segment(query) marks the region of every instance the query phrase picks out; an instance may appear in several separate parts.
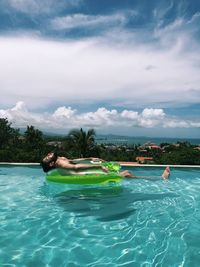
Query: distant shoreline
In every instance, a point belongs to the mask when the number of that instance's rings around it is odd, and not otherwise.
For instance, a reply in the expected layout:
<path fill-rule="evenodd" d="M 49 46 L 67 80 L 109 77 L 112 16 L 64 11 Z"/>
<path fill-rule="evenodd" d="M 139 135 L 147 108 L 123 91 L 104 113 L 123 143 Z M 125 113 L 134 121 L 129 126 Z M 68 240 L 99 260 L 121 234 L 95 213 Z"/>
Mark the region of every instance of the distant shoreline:
<path fill-rule="evenodd" d="M 193 145 L 197 145 L 200 144 L 200 139 L 198 138 L 184 138 L 164 137 L 135 137 L 127 136 L 109 135 L 97 135 L 95 139 L 95 140 L 97 143 L 98 144 L 104 144 L 123 145 L 138 145 L 138 144 L 142 145 L 149 142 L 159 145 L 162 143 L 168 143 L 170 144 L 180 142 L 189 142 Z"/>

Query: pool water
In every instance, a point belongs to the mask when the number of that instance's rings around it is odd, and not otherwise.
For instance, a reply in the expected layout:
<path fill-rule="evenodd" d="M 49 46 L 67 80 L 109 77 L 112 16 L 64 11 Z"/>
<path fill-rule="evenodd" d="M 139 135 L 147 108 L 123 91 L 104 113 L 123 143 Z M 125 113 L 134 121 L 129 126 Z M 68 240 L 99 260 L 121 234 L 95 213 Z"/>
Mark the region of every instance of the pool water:
<path fill-rule="evenodd" d="M 127 179 L 117 184 L 84 186 L 78 185 L 69 185 L 46 183 L 44 173 L 38 167 L 15 167 L 1 166 L 0 171 L 0 266 L 35 267 L 78 267 L 82 266 L 95 267 L 127 266 L 134 267 L 150 267 L 154 266 L 161 267 L 182 267 L 200 267 L 200 169 L 172 169 L 172 173 L 169 181 L 164 181 L 160 179 Z M 137 168 L 129 169 L 138 175 L 159 176 L 163 170 L 159 168 Z"/>

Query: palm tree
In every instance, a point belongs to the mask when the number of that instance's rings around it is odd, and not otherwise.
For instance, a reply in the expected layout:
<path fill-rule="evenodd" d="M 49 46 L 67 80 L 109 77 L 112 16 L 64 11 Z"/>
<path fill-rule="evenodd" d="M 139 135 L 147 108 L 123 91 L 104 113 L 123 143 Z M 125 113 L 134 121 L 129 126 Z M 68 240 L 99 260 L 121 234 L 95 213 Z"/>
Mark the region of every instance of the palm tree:
<path fill-rule="evenodd" d="M 80 157 L 85 157 L 90 156 L 90 154 L 95 147 L 95 137 L 96 133 L 95 133 L 94 129 L 89 129 L 88 131 L 84 131 L 82 128 L 79 130 L 77 129 L 70 131 L 67 137 L 67 143 L 71 146 L 73 150 L 76 150 L 77 156 Z"/>

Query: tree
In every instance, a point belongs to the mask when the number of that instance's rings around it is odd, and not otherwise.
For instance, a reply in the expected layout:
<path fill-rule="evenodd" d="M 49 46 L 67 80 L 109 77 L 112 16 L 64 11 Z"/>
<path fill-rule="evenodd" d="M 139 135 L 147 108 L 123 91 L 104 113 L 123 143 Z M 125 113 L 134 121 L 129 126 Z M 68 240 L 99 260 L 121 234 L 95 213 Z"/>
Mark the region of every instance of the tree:
<path fill-rule="evenodd" d="M 19 130 L 11 127 L 11 123 L 8 122 L 7 118 L 0 118 L 0 149 L 4 149 L 5 148 L 11 144 L 15 144 L 17 139 L 18 139 L 19 134 Z"/>
<path fill-rule="evenodd" d="M 72 149 L 75 153 L 73 154 L 77 154 L 73 156 L 84 157 L 90 156 L 93 151 L 94 153 L 95 147 L 95 133 L 94 129 L 91 129 L 87 131 L 85 131 L 81 128 L 80 130 L 74 130 L 70 131 L 66 139 L 66 141 L 65 143 L 67 147 Z"/>
<path fill-rule="evenodd" d="M 32 151 L 36 149 L 41 151 L 42 150 L 44 146 L 44 142 L 43 133 L 39 130 L 34 128 L 34 126 L 27 126 L 27 128 L 24 134 L 25 140 L 25 147 L 27 151 Z"/>

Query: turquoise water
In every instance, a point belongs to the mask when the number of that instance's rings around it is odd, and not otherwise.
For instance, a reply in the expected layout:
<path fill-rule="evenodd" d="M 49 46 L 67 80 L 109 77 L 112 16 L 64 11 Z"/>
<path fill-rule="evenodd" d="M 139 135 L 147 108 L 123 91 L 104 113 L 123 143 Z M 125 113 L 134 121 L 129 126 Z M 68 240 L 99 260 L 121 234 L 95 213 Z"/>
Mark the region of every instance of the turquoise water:
<path fill-rule="evenodd" d="M 172 174 L 169 181 L 157 180 L 130 179 L 116 185 L 90 186 L 47 184 L 41 169 L 34 167 L 5 167 L 0 167 L 0 266 L 35 267 L 68 267 L 83 266 L 94 267 L 114 266 L 147 267 L 154 266 L 161 267 L 170 266 L 199 267 L 200 259 L 200 170 L 190 169 L 172 169 Z M 137 168 L 132 171 L 139 175 L 158 175 L 162 174 L 162 169 L 148 168 Z"/>

